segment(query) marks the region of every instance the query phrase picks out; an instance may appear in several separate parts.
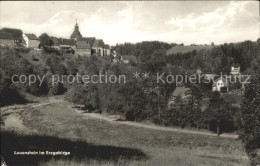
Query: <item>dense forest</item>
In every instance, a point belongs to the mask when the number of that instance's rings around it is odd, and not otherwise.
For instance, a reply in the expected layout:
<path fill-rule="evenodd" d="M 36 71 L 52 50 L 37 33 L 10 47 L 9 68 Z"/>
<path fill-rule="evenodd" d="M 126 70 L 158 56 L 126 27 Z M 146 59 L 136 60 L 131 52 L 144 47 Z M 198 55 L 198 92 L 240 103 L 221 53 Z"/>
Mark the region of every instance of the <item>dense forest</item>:
<path fill-rule="evenodd" d="M 260 93 L 259 89 L 260 83 L 259 75 L 260 71 L 260 39 L 256 42 L 248 41 L 219 45 L 210 50 L 192 51 L 184 54 L 180 53 L 171 55 L 166 55 L 166 51 L 174 46 L 179 47 L 177 44 L 170 44 L 162 42 L 143 42 L 135 44 L 127 43 L 114 46 L 113 49 L 117 52 L 118 56 L 124 56 L 131 55 L 136 57 L 136 61 L 130 63 L 114 62 L 111 57 L 102 57 L 94 55 L 87 57 L 78 57 L 57 52 L 45 51 L 36 54 L 29 49 L 21 48 L 17 48 L 1 47 L 0 67 L 1 71 L 0 76 L 0 106 L 29 102 L 26 99 L 26 94 L 31 94 L 37 96 L 60 95 L 65 94 L 65 99 L 73 103 L 83 105 L 90 111 L 101 113 L 116 114 L 124 116 L 126 120 L 137 121 L 149 120 L 159 125 L 172 126 L 176 126 L 188 128 L 207 129 L 218 133 L 238 131 L 254 164 L 260 160 L 256 150 L 259 149 L 260 131 Z M 179 74 L 192 73 L 199 69 L 206 73 L 229 73 L 231 65 L 240 66 L 242 74 L 249 74 L 252 76 L 250 85 L 246 85 L 245 91 L 242 96 L 236 93 L 222 95 L 217 92 L 211 92 L 211 84 L 194 84 L 186 83 L 182 85 L 191 89 L 192 99 L 187 104 L 179 99 L 176 103 L 176 107 L 172 108 L 168 108 L 168 101 L 176 85 L 167 83 L 161 84 L 156 82 L 156 72 L 164 72 L 170 74 Z M 77 73 L 82 75 L 86 74 L 90 75 L 104 73 L 108 75 L 126 75 L 128 79 L 125 84 L 118 83 L 112 84 L 92 83 L 84 84 L 83 82 L 70 84 L 66 81 L 53 85 L 51 81 L 52 75 L 76 75 Z M 21 84 L 14 84 L 11 77 L 16 74 L 29 76 L 31 74 L 47 77 L 42 83 L 37 82 L 31 86 L 27 83 Z M 151 74 L 149 78 L 140 77 L 137 79 L 133 78 L 133 74 L 137 71 L 141 73 L 147 72 Z"/>

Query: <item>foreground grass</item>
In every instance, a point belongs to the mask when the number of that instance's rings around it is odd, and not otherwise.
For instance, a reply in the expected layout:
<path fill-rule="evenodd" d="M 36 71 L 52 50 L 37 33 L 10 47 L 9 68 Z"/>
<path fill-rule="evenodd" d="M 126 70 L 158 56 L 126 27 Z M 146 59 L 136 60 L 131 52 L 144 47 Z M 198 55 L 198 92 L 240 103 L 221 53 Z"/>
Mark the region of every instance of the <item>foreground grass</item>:
<path fill-rule="evenodd" d="M 117 163 L 120 159 L 124 159 L 125 161 L 134 160 L 147 159 L 147 156 L 141 151 L 137 149 L 112 146 L 90 144 L 82 140 L 74 140 L 42 135 L 34 134 L 26 134 L 28 135 L 21 134 L 17 134 L 13 132 L 5 131 L 1 131 L 1 139 L 3 143 L 1 147 L 2 154 L 5 160 L 8 165 L 38 165 L 43 164 L 47 162 L 53 162 L 57 160 L 66 161 L 72 161 L 79 162 L 84 161 L 91 162 L 93 161 Z M 16 152 L 23 152 L 25 151 L 40 152 L 45 152 L 45 155 L 15 155 Z M 46 151 L 53 152 L 61 151 L 66 152 L 70 152 L 70 155 L 51 155 L 46 153 Z"/>
<path fill-rule="evenodd" d="M 38 131 L 38 133 L 42 133 L 53 136 L 53 139 L 63 139 L 72 141 L 71 145 L 75 144 L 75 140 L 81 140 L 89 145 L 111 147 L 112 149 L 104 152 L 109 157 L 106 159 L 96 157 L 97 155 L 90 157 L 88 151 L 84 151 L 81 158 L 77 158 L 79 152 L 70 147 L 72 154 L 69 158 L 50 158 L 37 163 L 40 165 L 147 165 L 152 166 L 163 165 L 192 166 L 203 165 L 207 166 L 212 165 L 219 165 L 224 166 L 228 165 L 241 166 L 249 165 L 249 162 L 241 142 L 236 139 L 177 132 L 173 132 L 157 130 L 125 125 L 120 123 L 101 120 L 81 115 L 72 110 L 67 102 L 61 102 L 23 111 L 21 115 L 24 125 L 30 130 Z M 113 148 L 122 148 L 127 150 L 129 155 L 122 151 L 120 151 L 112 158 L 110 153 L 113 153 Z M 46 146 L 52 149 L 50 145 L 51 140 L 47 139 Z M 98 149 L 95 154 L 102 153 L 103 149 Z M 60 148 L 64 147 L 64 143 L 60 143 Z M 23 143 L 30 145 L 29 141 Z M 36 143 L 35 146 L 41 146 Z M 85 145 L 83 149 L 88 148 Z"/>

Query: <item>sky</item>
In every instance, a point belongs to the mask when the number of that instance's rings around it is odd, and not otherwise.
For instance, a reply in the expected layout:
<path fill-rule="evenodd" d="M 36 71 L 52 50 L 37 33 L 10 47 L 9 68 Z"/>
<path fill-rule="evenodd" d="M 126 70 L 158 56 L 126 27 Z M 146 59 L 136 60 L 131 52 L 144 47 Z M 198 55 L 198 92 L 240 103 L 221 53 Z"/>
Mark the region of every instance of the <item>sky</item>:
<path fill-rule="evenodd" d="M 79 1 L 75 2 L 69 1 L 30 1 L 26 2 L 12 1 L 0 1 L 0 27 L 18 28 L 23 30 L 24 33 L 33 33 L 38 36 L 45 32 L 52 36 L 69 38 L 74 29 L 75 21 L 77 20 L 81 34 L 85 37 L 96 37 L 111 45 L 118 43 L 130 42 L 134 43 L 144 41 L 162 41 L 171 43 L 198 44 L 209 44 L 212 42 L 218 44 L 251 40 L 256 41 L 259 36 L 259 2 L 255 1 L 159 1 L 115 1 L 111 2 L 105 1 Z"/>

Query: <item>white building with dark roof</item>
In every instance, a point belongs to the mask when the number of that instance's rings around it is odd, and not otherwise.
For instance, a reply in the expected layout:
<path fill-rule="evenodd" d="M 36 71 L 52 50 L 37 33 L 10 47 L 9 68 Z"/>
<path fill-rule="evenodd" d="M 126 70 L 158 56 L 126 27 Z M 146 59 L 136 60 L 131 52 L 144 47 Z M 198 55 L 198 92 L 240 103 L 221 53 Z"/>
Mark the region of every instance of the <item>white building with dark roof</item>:
<path fill-rule="evenodd" d="M 25 42 L 25 47 L 30 48 L 39 48 L 40 41 L 39 40 L 35 34 L 31 34 L 25 33 L 24 35 L 23 33 L 23 38 Z"/>
<path fill-rule="evenodd" d="M 213 92 L 215 91 L 225 93 L 227 93 L 229 89 L 228 79 L 221 77 L 217 78 L 219 79 L 213 80 L 212 90 Z"/>

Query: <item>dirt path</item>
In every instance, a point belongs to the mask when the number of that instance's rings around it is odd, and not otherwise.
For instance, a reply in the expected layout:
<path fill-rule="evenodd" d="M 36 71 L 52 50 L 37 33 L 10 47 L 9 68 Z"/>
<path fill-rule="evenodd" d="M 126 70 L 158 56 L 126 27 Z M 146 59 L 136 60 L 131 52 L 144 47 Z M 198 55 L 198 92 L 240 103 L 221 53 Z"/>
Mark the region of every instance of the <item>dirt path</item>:
<path fill-rule="evenodd" d="M 151 124 L 145 124 L 136 122 L 126 121 L 116 121 L 116 116 L 107 116 L 95 113 L 84 113 L 83 115 L 93 118 L 104 120 L 115 123 L 119 123 L 121 124 L 128 125 L 136 127 L 146 128 L 151 129 L 164 131 L 177 132 L 193 134 L 205 135 L 210 136 L 217 136 L 216 134 L 202 131 L 197 131 L 185 129 L 174 128 L 170 127 L 164 127 Z M 238 137 L 238 135 L 234 134 L 222 134 L 218 137 L 230 138 L 237 139 Z M 79 113 L 81 112 L 76 111 Z"/>
<path fill-rule="evenodd" d="M 47 98 L 40 101 L 42 102 L 38 102 L 26 104 L 17 104 L 0 108 L 1 117 L 3 118 L 4 122 L 4 128 L 10 130 L 10 129 L 13 130 L 28 131 L 28 129 L 23 123 L 23 119 L 21 118 L 21 114 L 25 111 L 31 110 L 35 108 L 38 108 L 56 103 L 60 103 L 65 101 L 61 99 L 56 97 L 49 97 L 51 98 Z"/>

